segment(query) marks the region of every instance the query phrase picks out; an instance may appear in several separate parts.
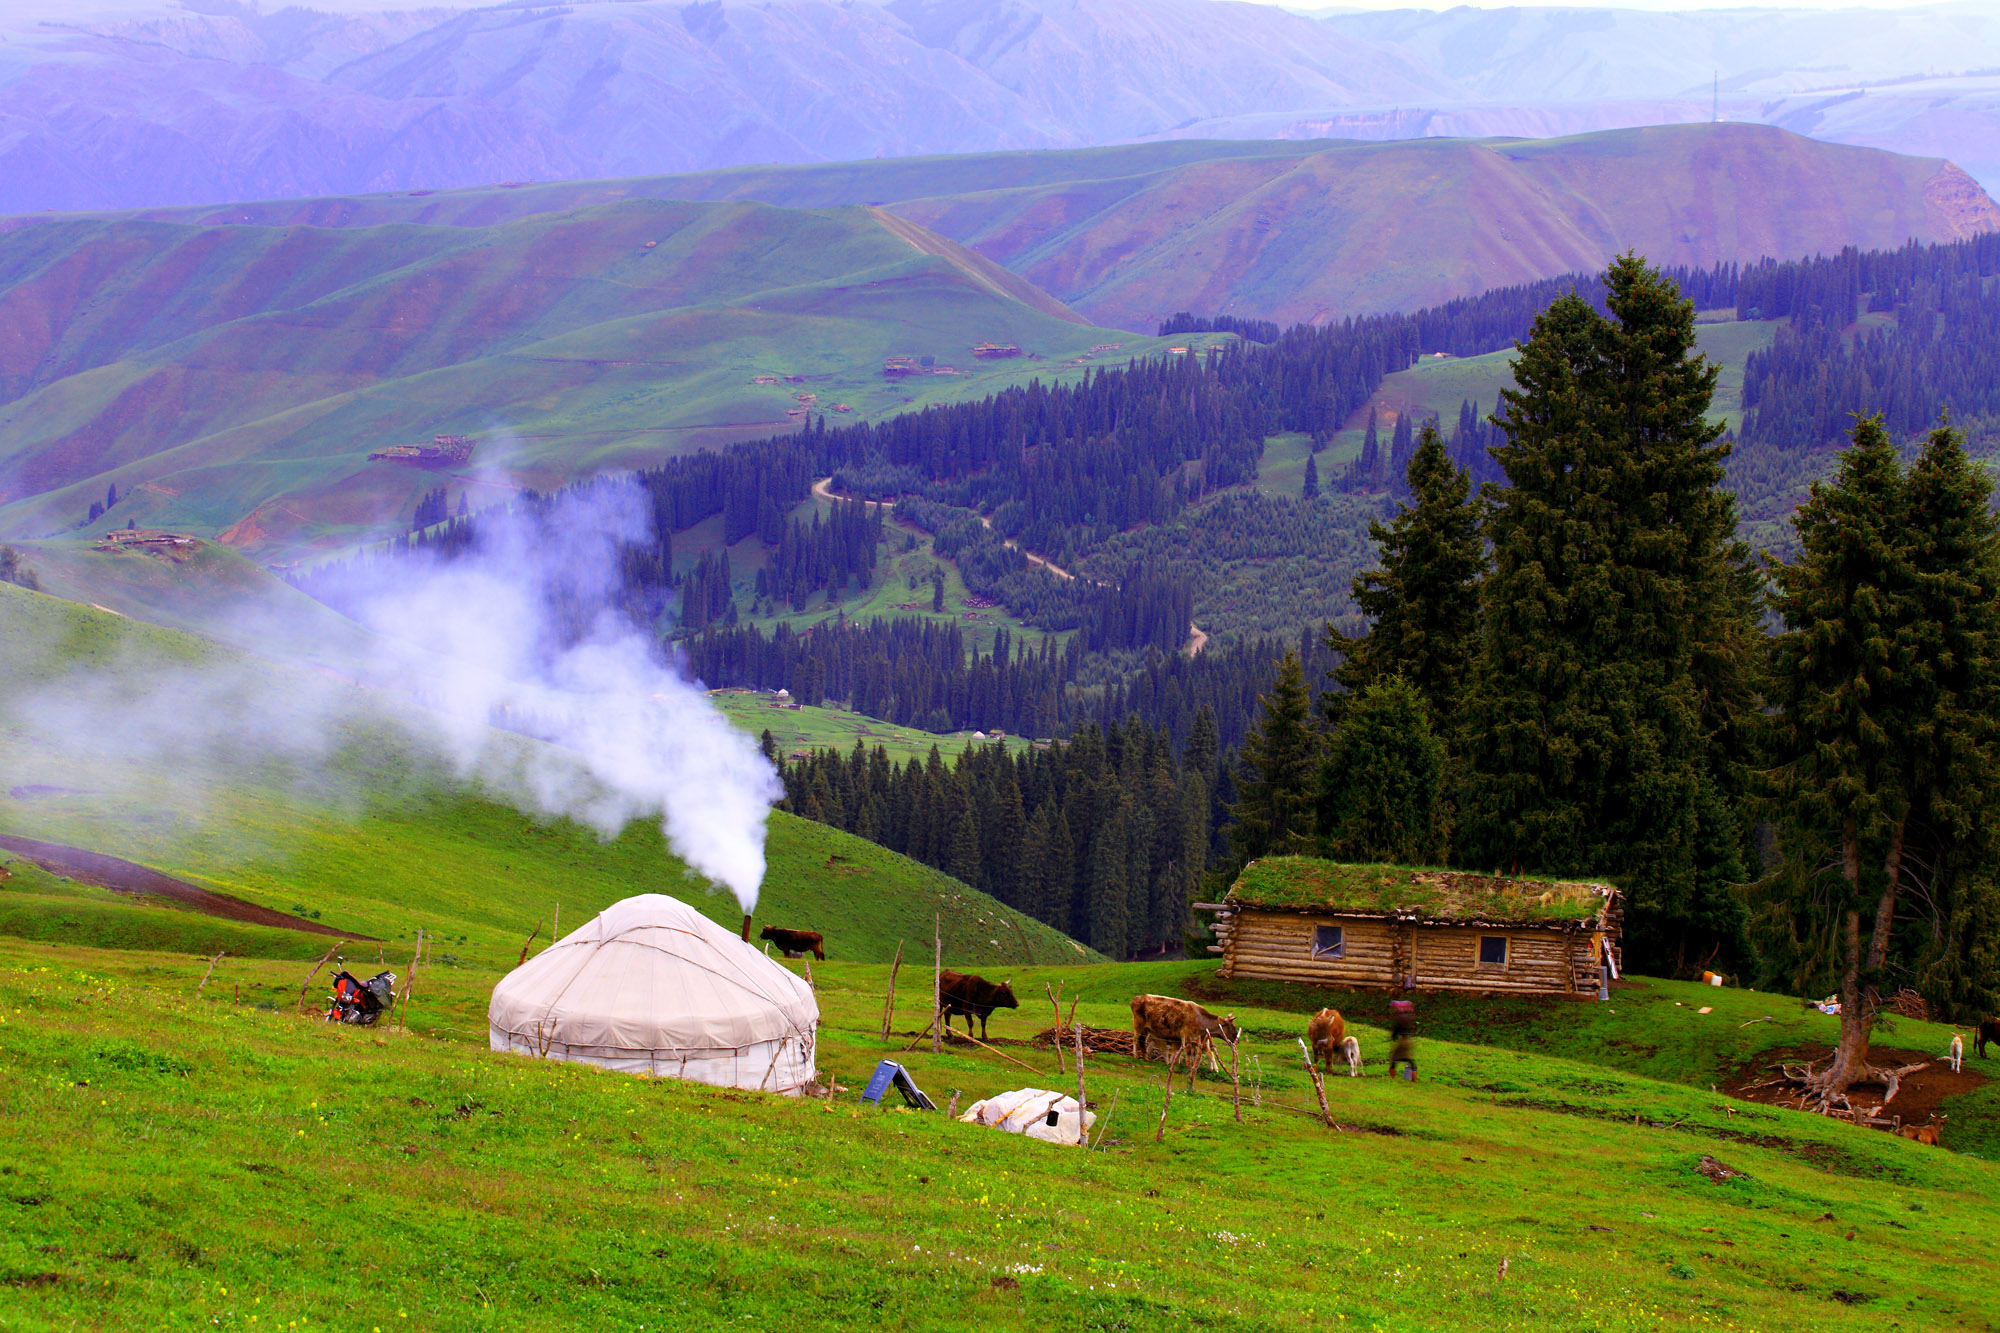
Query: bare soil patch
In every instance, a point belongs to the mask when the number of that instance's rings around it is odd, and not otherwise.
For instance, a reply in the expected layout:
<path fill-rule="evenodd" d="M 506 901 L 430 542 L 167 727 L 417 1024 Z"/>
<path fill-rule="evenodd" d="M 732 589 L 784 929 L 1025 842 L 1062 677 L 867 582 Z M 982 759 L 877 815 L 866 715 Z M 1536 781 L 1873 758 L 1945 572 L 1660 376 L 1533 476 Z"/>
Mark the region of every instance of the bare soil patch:
<path fill-rule="evenodd" d="M 0 847 L 16 853 L 51 872 L 120 893 L 163 899 L 213 916 L 245 923 L 358 940 L 374 939 L 268 909 L 231 896 L 215 893 L 121 858 L 17 836 L 0 834 Z"/>
<path fill-rule="evenodd" d="M 1943 1055 L 1870 1044 L 1869 1063 L 1892 1068 L 1929 1061 L 1927 1066 L 1902 1077 L 1896 1097 L 1880 1111 L 1883 1118 L 1899 1118 L 1905 1127 L 1940 1123 L 1940 1105 L 1945 1099 L 1978 1090 L 1989 1081 L 1989 1076 L 1973 1068 L 1970 1049 L 1959 1073 L 1954 1073 Z M 1780 1105 L 1797 1094 L 1797 1088 L 1775 1081 L 1779 1065 L 1822 1061 L 1832 1054 L 1832 1047 L 1822 1042 L 1767 1050 L 1752 1063 L 1737 1071 L 1721 1088 L 1733 1097 L 1766 1105 Z M 1881 1084 L 1857 1083 L 1852 1092 L 1855 1103 L 1879 1104 L 1883 1089 Z"/>

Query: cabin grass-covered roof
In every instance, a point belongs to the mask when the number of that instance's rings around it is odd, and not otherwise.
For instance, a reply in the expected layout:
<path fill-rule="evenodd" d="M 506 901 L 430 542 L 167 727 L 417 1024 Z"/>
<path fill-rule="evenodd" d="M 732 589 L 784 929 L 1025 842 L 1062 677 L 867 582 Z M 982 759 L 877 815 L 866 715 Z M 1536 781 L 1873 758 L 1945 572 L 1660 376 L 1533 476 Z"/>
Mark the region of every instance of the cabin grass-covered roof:
<path fill-rule="evenodd" d="M 1546 925 L 1597 921 L 1612 903 L 1613 889 L 1600 883 L 1497 877 L 1468 872 L 1369 864 L 1347 864 L 1307 857 L 1270 857 L 1253 861 L 1243 870 L 1224 901 L 1237 908 L 1416 918 L 1421 920 Z"/>

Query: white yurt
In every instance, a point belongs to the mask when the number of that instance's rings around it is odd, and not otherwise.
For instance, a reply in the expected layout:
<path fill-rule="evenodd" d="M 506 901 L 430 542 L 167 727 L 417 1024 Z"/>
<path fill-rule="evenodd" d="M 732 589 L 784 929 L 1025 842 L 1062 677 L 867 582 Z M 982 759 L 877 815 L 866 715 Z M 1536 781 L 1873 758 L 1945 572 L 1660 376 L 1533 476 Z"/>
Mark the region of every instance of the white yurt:
<path fill-rule="evenodd" d="M 494 990 L 488 1011 L 491 1048 L 551 1059 L 584 1061 L 615 1070 L 685 1078 L 725 1087 L 795 1093 L 813 1078 L 817 1004 L 805 981 L 688 905 L 668 895 L 646 894 L 621 901 L 507 975 Z"/>

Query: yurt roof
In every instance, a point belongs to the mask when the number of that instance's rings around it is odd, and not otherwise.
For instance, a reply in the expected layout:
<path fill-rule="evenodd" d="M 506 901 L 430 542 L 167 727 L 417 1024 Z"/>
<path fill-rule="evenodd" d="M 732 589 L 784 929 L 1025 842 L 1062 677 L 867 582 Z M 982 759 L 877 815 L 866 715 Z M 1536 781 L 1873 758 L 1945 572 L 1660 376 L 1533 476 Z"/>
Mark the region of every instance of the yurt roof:
<path fill-rule="evenodd" d="M 621 1051 L 688 1052 L 738 1050 L 812 1030 L 819 1014 L 811 989 L 794 974 L 684 902 L 666 895 L 646 894 L 620 901 L 509 974 L 496 987 L 489 1013 L 495 1027 L 533 1038 L 544 1034 L 569 1046 Z"/>

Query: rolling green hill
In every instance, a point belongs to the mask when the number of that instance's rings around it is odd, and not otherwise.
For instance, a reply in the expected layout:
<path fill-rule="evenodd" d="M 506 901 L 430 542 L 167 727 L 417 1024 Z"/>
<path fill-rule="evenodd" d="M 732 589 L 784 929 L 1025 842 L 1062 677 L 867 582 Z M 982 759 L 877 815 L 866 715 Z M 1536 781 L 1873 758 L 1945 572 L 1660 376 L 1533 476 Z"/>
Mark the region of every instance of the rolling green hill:
<path fill-rule="evenodd" d="M 292 1015 L 304 964 L 227 957 L 197 996 L 205 960 L 0 940 L 0 1127 L 13 1223 L 0 1249 L 13 1314 L 30 1326 L 514 1329 L 852 1325 L 857 1310 L 885 1328 L 1367 1329 L 1819 1331 L 1983 1328 L 1996 1261 L 1982 1241 L 2000 1222 L 1994 1163 L 1644 1075 L 1592 1057 L 1605 1039 L 1644 1043 L 1670 1021 L 1735 1034 L 1744 1003 L 1693 1018 L 1700 987 L 1650 982 L 1609 1006 L 1556 1003 L 1534 1017 L 1557 1035 L 1585 1008 L 1589 1035 L 1572 1050 L 1523 1051 L 1422 1037 L 1419 1083 L 1381 1077 L 1382 1031 L 1357 1023 L 1370 1076 L 1326 1080 L 1336 1130 L 1323 1126 L 1297 1051 L 1305 1014 L 1281 996 L 1238 1005 L 1243 1102 L 1235 1112 L 1226 1069 L 1164 1099 L 1159 1065 L 1094 1054 L 1084 1075 L 1105 1138 L 1090 1154 L 855 1098 L 877 1060 L 898 1059 L 942 1106 L 1029 1085 L 1074 1090 L 1078 1076 L 1030 1037 L 1051 1021 L 1027 996 L 1061 983 L 1090 1027 L 1122 1028 L 1132 992 L 1176 990 L 1213 965 L 1042 967 L 1015 976 L 1025 1006 L 992 1022 L 1005 1051 L 915 1043 L 927 1004 L 905 969 L 891 1037 L 881 1037 L 885 966 L 817 964 L 818 1064 L 843 1086 L 832 1102 L 759 1095 L 534 1061 L 485 1049 L 485 1008 L 499 965 L 426 966 L 404 1031 L 331 1028 Z"/>
<path fill-rule="evenodd" d="M 475 226 L 270 227 L 106 218 L 29 219 L 0 231 L 0 445 L 0 532 L 29 538 L 75 526 L 114 483 L 122 497 L 110 519 L 210 534 L 263 559 L 349 541 L 407 518 L 418 495 L 449 476 L 477 502 L 607 467 L 784 430 L 809 412 L 848 420 L 1048 375 L 1109 339 L 1142 353 L 1153 345 L 1092 328 L 1027 282 L 904 220 L 862 207 L 812 210 L 635 199 Z M 471 464 L 429 471 L 366 457 L 384 446 L 427 442 L 436 433 L 474 437 Z M 960 373 L 884 379 L 885 357 L 927 357 Z M 1019 360 L 981 360 L 971 350 L 982 341 L 1021 347 Z"/>
<path fill-rule="evenodd" d="M 220 741 L 169 744 L 109 721 L 92 739 L 73 734 L 77 719 L 35 703 L 52 682 L 89 693 L 91 669 L 113 666 L 124 680 L 177 679 L 176 671 L 262 674 L 281 698 L 300 668 L 246 657 L 205 640 L 0 584 L 0 773 L 0 831 L 123 857 L 209 889 L 357 933 L 406 942 L 421 925 L 455 954 L 492 963 L 511 957 L 538 921 L 552 921 L 557 903 L 573 926 L 617 899 L 646 891 L 679 895 L 732 928 L 741 920 L 735 900 L 691 878 L 652 824 L 637 822 L 609 843 L 568 820 L 536 820 L 450 779 L 442 763 L 383 721 L 378 700 L 363 690 L 338 686 L 352 702 L 323 761 L 276 758 L 253 749 L 235 755 Z M 1091 956 L 1066 938 L 927 867 L 826 827 L 777 812 L 771 816 L 767 874 L 757 922 L 824 930 L 833 957 L 886 961 L 900 939 L 921 940 L 941 912 L 947 949 L 968 963 L 1073 960 Z M 325 939 L 190 919 L 187 913 L 27 877 L 0 887 L 0 929 L 37 936 L 63 933 L 48 922 L 73 920 L 72 938 L 126 945 L 149 939 L 259 954 L 318 955 Z M 329 686 L 299 677 L 300 693 Z"/>

